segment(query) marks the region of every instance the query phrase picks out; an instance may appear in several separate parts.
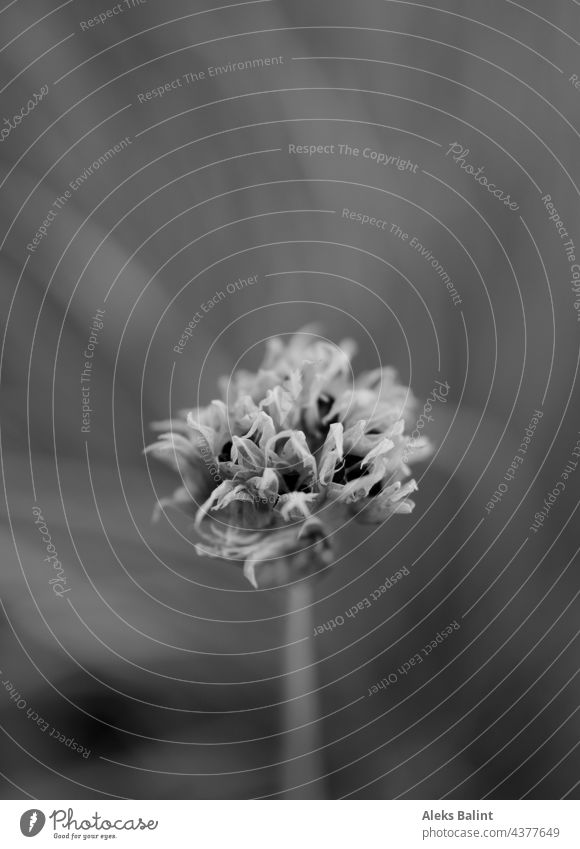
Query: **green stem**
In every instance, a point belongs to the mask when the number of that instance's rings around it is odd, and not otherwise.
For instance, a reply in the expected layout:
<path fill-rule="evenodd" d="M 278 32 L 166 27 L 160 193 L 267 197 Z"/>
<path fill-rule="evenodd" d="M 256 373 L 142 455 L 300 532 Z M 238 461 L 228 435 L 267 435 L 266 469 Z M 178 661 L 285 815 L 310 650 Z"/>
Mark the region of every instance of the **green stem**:
<path fill-rule="evenodd" d="M 313 636 L 313 585 L 311 581 L 303 581 L 294 584 L 286 591 L 287 601 L 287 612 L 284 657 L 285 661 L 284 678 L 284 734 L 282 740 L 282 762 L 284 799 L 320 799 L 325 797 L 323 779 L 324 771 L 316 664 Z"/>

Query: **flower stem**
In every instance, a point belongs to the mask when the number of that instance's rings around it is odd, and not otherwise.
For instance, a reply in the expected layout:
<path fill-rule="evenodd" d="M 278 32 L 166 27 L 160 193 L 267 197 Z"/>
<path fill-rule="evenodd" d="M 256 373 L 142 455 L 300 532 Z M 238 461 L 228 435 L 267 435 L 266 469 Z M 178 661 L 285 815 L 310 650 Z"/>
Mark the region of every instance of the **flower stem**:
<path fill-rule="evenodd" d="M 282 749 L 282 762 L 284 799 L 320 799 L 325 797 L 323 780 L 324 770 L 322 755 L 321 728 L 317 682 L 316 662 L 313 639 L 313 581 L 301 581 L 290 586 L 286 592 L 287 610 L 284 657 L 284 730 Z"/>

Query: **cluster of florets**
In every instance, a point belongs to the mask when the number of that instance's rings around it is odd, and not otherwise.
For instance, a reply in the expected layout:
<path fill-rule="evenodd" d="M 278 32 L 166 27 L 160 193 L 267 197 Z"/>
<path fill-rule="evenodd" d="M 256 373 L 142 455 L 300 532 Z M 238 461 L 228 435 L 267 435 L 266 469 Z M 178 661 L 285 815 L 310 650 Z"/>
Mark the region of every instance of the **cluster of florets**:
<path fill-rule="evenodd" d="M 170 504 L 191 514 L 201 542 L 196 545 L 197 553 L 243 562 L 244 573 L 254 587 L 279 586 L 320 571 L 333 562 L 335 530 L 351 518 L 368 523 L 381 523 L 395 513 L 410 513 L 415 505 L 408 496 L 418 488 L 406 463 L 427 455 L 430 449 L 425 439 L 412 445 L 404 426 L 412 420 L 415 403 L 409 389 L 398 383 L 393 368 L 379 368 L 353 378 L 351 364 L 355 344 L 348 340 L 337 346 L 319 338 L 312 330 L 303 330 L 285 342 L 279 338 L 269 339 L 265 359 L 257 373 L 240 370 L 220 382 L 221 398 L 206 406 L 180 413 L 179 417 L 153 425 L 161 435 L 146 451 L 169 463 L 181 476 L 181 484 L 171 497 L 159 502 L 157 513 Z"/>

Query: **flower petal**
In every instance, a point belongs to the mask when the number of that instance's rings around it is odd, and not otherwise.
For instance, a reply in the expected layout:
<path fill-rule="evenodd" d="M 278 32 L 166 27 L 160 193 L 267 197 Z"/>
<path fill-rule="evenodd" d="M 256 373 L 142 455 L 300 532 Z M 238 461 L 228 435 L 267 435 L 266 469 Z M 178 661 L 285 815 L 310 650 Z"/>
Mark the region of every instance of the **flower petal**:
<path fill-rule="evenodd" d="M 406 497 L 418 489 L 416 481 L 412 479 L 403 484 L 398 481 L 386 487 L 376 496 L 368 500 L 357 514 L 357 519 L 365 523 L 381 523 L 394 513 L 405 514 L 411 513 L 415 503 Z"/>
<path fill-rule="evenodd" d="M 176 433 L 164 433 L 159 436 L 157 441 L 151 444 L 144 449 L 144 453 L 153 455 L 157 459 L 163 460 L 176 471 L 181 473 L 184 466 L 184 461 L 189 464 L 199 462 L 199 457 L 191 441 L 180 434 Z"/>
<path fill-rule="evenodd" d="M 227 409 L 222 401 L 215 400 L 208 407 L 190 411 L 187 416 L 187 424 L 198 438 L 207 444 L 213 456 L 217 457 L 226 442 L 230 440 Z"/>
<path fill-rule="evenodd" d="M 340 423 L 334 423 L 330 425 L 328 434 L 322 449 L 318 472 L 318 479 L 321 485 L 325 486 L 331 482 L 335 473 L 336 467 L 343 461 L 344 451 L 344 436 L 343 425 Z"/>
<path fill-rule="evenodd" d="M 265 465 L 265 458 L 264 451 L 260 448 L 250 439 L 244 437 L 232 436 L 232 442 L 231 457 L 234 462 L 243 468 L 254 471 L 258 471 L 263 469 Z"/>
<path fill-rule="evenodd" d="M 268 412 L 277 428 L 288 426 L 292 412 L 296 411 L 294 400 L 288 391 L 279 385 L 269 390 L 266 396 L 260 403 L 258 407 Z"/>
<path fill-rule="evenodd" d="M 256 436 L 259 447 L 264 449 L 268 441 L 273 438 L 276 432 L 273 420 L 268 414 L 263 411 L 258 411 L 256 407 L 256 413 L 253 419 L 253 423 L 245 436 L 248 440 Z"/>
<path fill-rule="evenodd" d="M 383 438 L 374 448 L 369 451 L 361 461 L 361 467 L 368 465 L 377 459 L 385 457 L 391 450 L 394 446 L 394 442 L 388 438 Z"/>

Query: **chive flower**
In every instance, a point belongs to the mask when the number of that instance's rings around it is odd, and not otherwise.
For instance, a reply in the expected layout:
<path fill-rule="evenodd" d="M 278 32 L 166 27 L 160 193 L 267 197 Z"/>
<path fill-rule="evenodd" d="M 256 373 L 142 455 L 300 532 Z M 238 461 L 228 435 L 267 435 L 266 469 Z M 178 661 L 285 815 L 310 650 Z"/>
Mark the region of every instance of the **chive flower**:
<path fill-rule="evenodd" d="M 286 341 L 276 336 L 267 341 L 265 358 L 256 374 L 242 369 L 219 382 L 221 398 L 204 407 L 181 412 L 176 418 L 152 424 L 159 437 L 145 452 L 169 464 L 179 474 L 181 484 L 170 497 L 159 500 L 154 516 L 170 505 L 191 516 L 200 541 L 196 546 L 197 554 L 228 559 L 242 563 L 245 576 L 255 588 L 276 587 L 319 573 L 335 560 L 335 532 L 351 519 L 378 525 L 394 514 L 409 514 L 415 506 L 409 496 L 418 488 L 407 463 L 426 457 L 432 451 L 426 439 L 413 440 L 404 430 L 413 420 L 416 403 L 409 389 L 398 382 L 393 368 L 381 367 L 354 377 L 350 363 L 357 349 L 351 339 L 336 345 L 320 338 L 312 328 L 306 328 Z"/>

